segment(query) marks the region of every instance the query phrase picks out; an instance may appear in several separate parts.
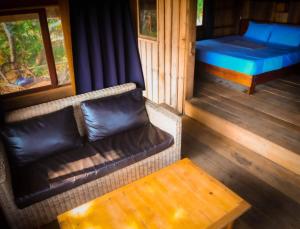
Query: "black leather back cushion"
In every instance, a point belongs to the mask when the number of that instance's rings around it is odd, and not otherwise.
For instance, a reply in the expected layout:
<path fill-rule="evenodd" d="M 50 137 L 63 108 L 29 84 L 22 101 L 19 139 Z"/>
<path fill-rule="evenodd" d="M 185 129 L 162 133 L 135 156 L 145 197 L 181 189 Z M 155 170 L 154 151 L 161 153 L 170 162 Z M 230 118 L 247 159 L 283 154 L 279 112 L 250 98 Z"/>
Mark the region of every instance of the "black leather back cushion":
<path fill-rule="evenodd" d="M 71 106 L 55 112 L 21 121 L 12 123 L 7 123 L 1 132 L 5 143 L 5 146 L 8 152 L 8 156 L 13 166 L 22 166 L 39 159 L 59 152 L 72 149 L 82 145 L 82 141 L 78 131 L 72 107 Z"/>
<path fill-rule="evenodd" d="M 88 141 L 95 141 L 103 138 L 109 136 L 128 130 L 144 125 L 149 122 L 144 100 L 141 89 L 136 89 L 131 91 L 118 95 L 86 101 L 81 103 L 81 107 L 83 114 L 87 131 Z"/>

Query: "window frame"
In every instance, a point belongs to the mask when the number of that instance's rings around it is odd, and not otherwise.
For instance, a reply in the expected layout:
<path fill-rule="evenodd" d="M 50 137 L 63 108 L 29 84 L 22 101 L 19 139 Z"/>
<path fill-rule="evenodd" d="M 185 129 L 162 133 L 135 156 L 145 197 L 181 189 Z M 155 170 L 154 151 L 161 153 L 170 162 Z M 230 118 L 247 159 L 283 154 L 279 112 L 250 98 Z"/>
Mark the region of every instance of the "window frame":
<path fill-rule="evenodd" d="M 37 92 L 45 91 L 48 90 L 60 87 L 65 86 L 65 85 L 59 85 L 57 75 L 54 57 L 49 29 L 47 19 L 46 9 L 44 8 L 36 8 L 34 9 L 9 10 L 7 11 L 0 11 L 0 17 L 3 16 L 10 16 L 22 14 L 37 14 L 39 20 L 44 49 L 45 49 L 45 53 L 51 84 L 49 85 L 39 87 L 10 93 L 2 95 L 0 95 L 0 98 L 8 98 L 31 94 Z M 67 83 L 69 84 L 65 84 L 68 85 L 71 83 Z"/>

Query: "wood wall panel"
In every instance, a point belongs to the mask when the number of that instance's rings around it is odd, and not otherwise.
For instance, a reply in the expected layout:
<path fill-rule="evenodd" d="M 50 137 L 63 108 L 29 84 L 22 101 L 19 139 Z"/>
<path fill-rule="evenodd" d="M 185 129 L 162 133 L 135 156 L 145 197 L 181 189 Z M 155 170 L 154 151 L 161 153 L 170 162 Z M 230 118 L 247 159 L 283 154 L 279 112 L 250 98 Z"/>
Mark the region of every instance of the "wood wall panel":
<path fill-rule="evenodd" d="M 211 20 L 203 22 L 205 26 L 197 27 L 197 40 L 208 38 L 224 36 L 238 33 L 239 20 L 240 18 L 256 20 L 261 21 L 265 21 L 283 23 L 300 24 L 300 1 L 293 0 L 287 1 L 265 0 L 210 0 L 206 2 L 204 12 L 208 14 L 205 18 Z M 286 8 L 286 11 L 281 12 L 278 8 Z M 207 34 L 206 35 L 205 30 L 211 30 L 211 33 Z"/>
<path fill-rule="evenodd" d="M 148 87 L 147 96 L 152 99 L 153 99 L 153 73 L 152 56 L 153 55 L 152 50 L 152 43 L 148 42 L 145 44 L 146 60 L 147 83 Z"/>
<path fill-rule="evenodd" d="M 142 66 L 144 77 L 146 88 L 144 95 L 146 97 L 157 103 L 159 102 L 159 80 L 158 59 L 158 45 L 156 41 L 144 39 L 139 39 L 138 42 L 138 46 L 141 59 Z"/>
<path fill-rule="evenodd" d="M 237 32 L 237 31 L 239 20 L 238 21 L 239 15 L 239 1 L 235 0 L 229 0 L 225 1 L 219 0 L 215 0 L 214 3 L 213 9 L 214 19 L 213 36 L 216 37 L 224 36 L 234 34 L 238 33 Z"/>
<path fill-rule="evenodd" d="M 295 0 L 285 1 L 279 2 L 281 1 L 274 1 L 276 0 L 270 1 L 244 0 L 242 6 L 243 4 L 240 14 L 242 18 L 249 19 L 274 22 L 285 23 L 300 24 L 300 2 Z M 281 12 L 277 9 L 283 7 L 286 8 L 286 11 Z"/>
<path fill-rule="evenodd" d="M 288 22 L 291 23 L 296 24 L 300 24 L 300 2 L 298 1 L 292 1 L 290 4 L 289 9 Z"/>
<path fill-rule="evenodd" d="M 158 7 L 157 5 L 158 11 L 158 26 L 159 30 L 158 37 L 158 41 L 162 41 L 158 43 L 158 52 L 159 66 L 158 64 L 159 77 L 158 88 L 159 98 L 158 103 L 163 103 L 165 99 L 165 60 L 164 56 L 165 48 L 165 41 L 164 43 L 165 35 L 164 29 L 165 25 L 164 17 L 165 11 L 165 6 L 164 1 L 157 1 Z"/>
<path fill-rule="evenodd" d="M 158 55 L 158 47 L 157 43 L 153 43 L 151 48 L 152 58 L 152 100 L 157 103 L 159 103 L 159 72 L 158 65 L 159 67 L 158 60 L 159 60 Z"/>
<path fill-rule="evenodd" d="M 177 84 L 178 78 L 178 64 L 179 55 L 178 57 L 179 51 L 179 27 L 180 27 L 179 23 L 180 17 L 176 15 L 180 15 L 180 0 L 173 0 L 173 6 L 172 4 L 173 9 L 172 26 L 171 45 L 171 79 L 170 96 L 171 100 L 170 102 L 172 107 L 177 107 L 177 95 L 178 91 L 177 88 L 178 82 Z"/>
<path fill-rule="evenodd" d="M 194 75 L 186 69 L 187 62 L 193 62 L 194 57 L 191 59 L 187 58 L 190 49 L 194 49 L 190 41 L 194 41 L 196 37 L 187 36 L 191 31 L 195 33 L 194 29 L 188 29 L 189 25 L 195 28 L 195 23 L 188 22 L 188 18 L 192 12 L 195 14 L 196 4 L 196 0 L 157 0 L 158 16 L 158 35 L 157 40 L 146 39 L 141 37 L 138 37 L 139 49 L 146 86 L 146 91 L 144 94 L 147 98 L 157 103 L 166 103 L 181 113 L 183 111 L 183 107 L 185 96 L 185 84 L 187 75 Z M 191 55 L 194 55 L 193 51 Z"/>
<path fill-rule="evenodd" d="M 181 111 L 183 110 L 184 98 L 185 100 L 184 91 L 184 80 L 186 65 L 181 63 L 186 63 L 186 56 L 185 58 L 186 53 L 184 52 L 186 52 L 185 47 L 186 49 L 187 35 L 186 31 L 187 27 L 187 17 L 181 16 L 179 19 L 179 24 L 181 25 L 179 29 L 179 39 L 178 43 L 179 47 L 178 58 L 178 80 L 177 89 L 178 93 L 177 97 L 178 105 L 178 110 Z M 187 4 L 183 4 L 181 1 L 180 6 L 180 15 L 184 15 L 187 11 Z"/>
<path fill-rule="evenodd" d="M 194 79 L 195 59 L 195 55 L 196 51 L 195 51 L 196 29 L 195 23 L 196 21 L 196 16 L 195 7 L 197 4 L 197 0 L 191 0 L 185 5 L 186 9 L 185 11 L 187 15 L 186 15 L 185 19 L 186 27 L 185 25 L 186 33 L 186 37 L 182 38 L 185 42 L 186 46 L 185 44 L 186 49 L 182 51 L 184 51 L 185 55 L 184 78 L 183 77 L 184 85 L 184 98 L 181 105 L 183 106 L 185 99 L 190 99 L 193 97 L 194 85 Z"/>
<path fill-rule="evenodd" d="M 164 27 L 165 31 L 165 41 L 164 39 L 165 45 L 165 103 L 169 105 L 171 105 L 171 89 L 170 91 L 171 85 L 171 59 L 172 45 L 171 41 L 172 35 L 172 0 L 165 0 L 165 19 L 164 17 L 165 25 Z M 164 41 L 159 41 L 162 42 Z"/>
<path fill-rule="evenodd" d="M 205 2 L 204 9 L 204 15 L 205 13 L 204 22 L 204 26 L 197 26 L 197 40 L 199 40 L 207 38 L 211 38 L 229 35 L 235 34 L 238 32 L 238 28 L 240 15 L 240 9 L 242 8 L 244 1 L 238 0 L 210 0 Z"/>

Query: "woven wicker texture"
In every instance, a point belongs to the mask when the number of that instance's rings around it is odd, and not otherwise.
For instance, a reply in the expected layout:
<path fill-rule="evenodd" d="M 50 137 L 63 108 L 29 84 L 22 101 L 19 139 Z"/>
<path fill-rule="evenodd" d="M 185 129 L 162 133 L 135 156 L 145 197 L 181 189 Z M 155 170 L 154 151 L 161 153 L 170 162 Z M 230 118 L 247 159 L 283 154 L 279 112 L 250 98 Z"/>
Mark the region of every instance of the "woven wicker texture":
<path fill-rule="evenodd" d="M 147 100 L 146 106 L 150 121 L 155 125 L 173 136 L 175 141 L 173 146 L 159 153 L 126 167 L 117 171 L 75 188 L 32 205 L 23 209 L 18 209 L 15 204 L 11 186 L 11 181 L 9 169 L 5 153 L 1 143 L 0 146 L 0 204 L 5 215 L 9 223 L 12 228 L 34 228 L 50 222 L 56 219 L 57 215 L 64 212 L 124 185 L 147 175 L 180 159 L 181 135 L 181 118 L 172 112 Z M 123 85 L 114 87 L 93 92 L 58 100 L 18 110 L 11 112 L 6 115 L 6 121 L 11 122 L 21 120 L 40 115 L 55 111 L 71 105 L 74 106 L 75 116 L 81 136 L 85 134 L 82 116 L 79 105 L 83 101 L 91 99 L 109 96 L 129 91 L 135 88 L 135 84 L 125 84 Z"/>

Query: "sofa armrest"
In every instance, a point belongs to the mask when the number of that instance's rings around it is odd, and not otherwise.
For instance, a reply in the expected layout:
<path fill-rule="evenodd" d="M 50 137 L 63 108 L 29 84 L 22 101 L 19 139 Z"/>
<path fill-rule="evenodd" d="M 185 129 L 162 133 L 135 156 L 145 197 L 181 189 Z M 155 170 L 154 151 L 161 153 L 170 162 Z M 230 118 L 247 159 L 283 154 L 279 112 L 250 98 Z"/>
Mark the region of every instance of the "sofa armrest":
<path fill-rule="evenodd" d="M 0 140 L 0 184 L 5 182 L 6 180 L 6 176 L 7 176 L 6 172 L 7 170 L 6 165 L 7 167 L 7 158 L 6 160 L 5 150 L 2 142 Z"/>
<path fill-rule="evenodd" d="M 177 114 L 169 109 L 166 108 L 161 105 L 156 104 L 150 101 L 151 100 L 146 100 L 146 107 L 150 121 L 152 124 L 158 127 L 164 131 L 172 135 L 174 139 L 174 143 L 176 148 L 176 153 L 181 154 L 181 142 L 182 122 L 181 117 Z"/>

